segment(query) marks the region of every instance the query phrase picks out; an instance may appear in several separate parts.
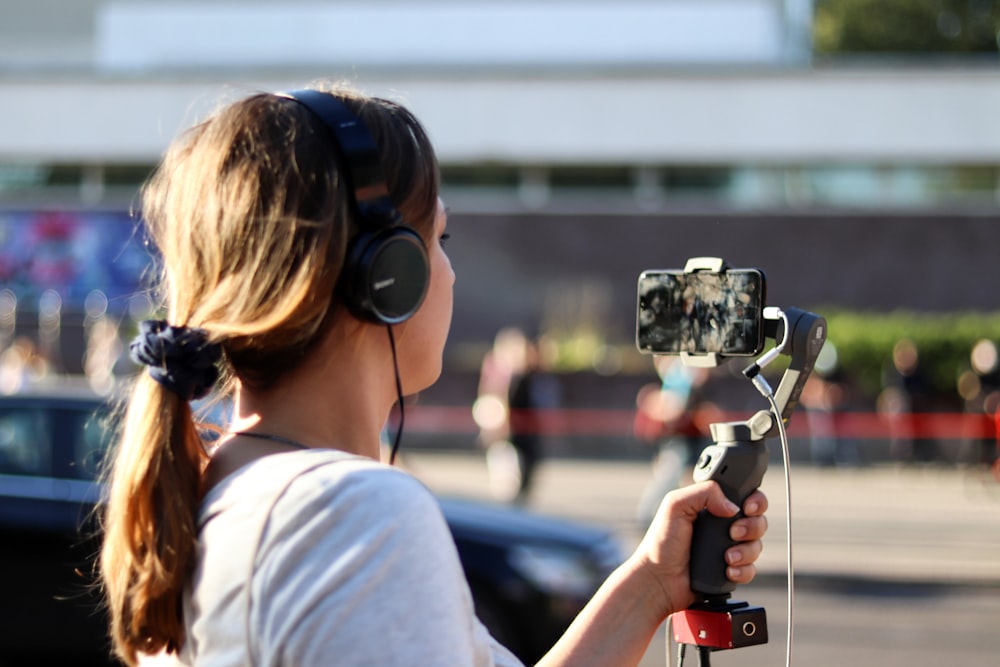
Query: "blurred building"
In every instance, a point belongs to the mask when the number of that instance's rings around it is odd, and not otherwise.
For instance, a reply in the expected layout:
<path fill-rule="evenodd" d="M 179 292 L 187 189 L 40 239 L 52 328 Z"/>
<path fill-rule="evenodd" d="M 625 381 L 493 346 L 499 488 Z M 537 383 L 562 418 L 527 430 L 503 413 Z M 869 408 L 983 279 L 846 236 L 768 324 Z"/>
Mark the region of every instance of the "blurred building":
<path fill-rule="evenodd" d="M 116 185 L 128 186 L 153 163 L 175 133 L 217 102 L 223 86 L 235 95 L 254 90 L 280 90 L 321 77 L 347 77 L 372 92 L 402 97 L 426 121 L 437 144 L 455 202 L 464 209 L 589 208 L 588 192 L 607 210 L 661 210 L 685 201 L 747 206 L 806 203 L 887 206 L 937 205 L 955 196 L 995 201 L 1000 129 L 995 120 L 1000 94 L 998 65 L 961 63 L 818 66 L 810 61 L 811 0 L 625 0 L 621 2 L 542 0 L 533 2 L 430 0 L 401 3 L 391 0 L 331 2 L 116 0 L 0 0 L 0 103 L 0 201 L 32 200 L 35 187 L 70 186 L 61 197 L 92 203 L 115 201 Z M 966 169 L 965 179 L 948 169 Z"/>
<path fill-rule="evenodd" d="M 125 209 L 135 203 L 136 188 L 174 135 L 226 96 L 296 87 L 318 78 L 348 78 L 369 92 L 401 98 L 425 122 L 439 150 L 449 207 L 475 234 L 456 233 L 452 252 L 461 275 L 457 288 L 456 337 L 488 341 L 502 325 L 605 328 L 601 335 L 629 338 L 635 276 L 644 268 L 682 264 L 687 255 L 722 255 L 733 264 L 765 267 L 774 297 L 807 307 L 817 303 L 872 308 L 894 303 L 938 310 L 994 305 L 995 263 L 986 259 L 1000 239 L 994 223 L 1000 186 L 1000 63 L 982 60 L 814 61 L 810 40 L 813 8 L 810 0 L 498 0 L 348 1 L 204 0 L 198 3 L 163 0 L 0 0 L 0 211 Z M 929 267 L 947 280 L 917 287 Z"/>

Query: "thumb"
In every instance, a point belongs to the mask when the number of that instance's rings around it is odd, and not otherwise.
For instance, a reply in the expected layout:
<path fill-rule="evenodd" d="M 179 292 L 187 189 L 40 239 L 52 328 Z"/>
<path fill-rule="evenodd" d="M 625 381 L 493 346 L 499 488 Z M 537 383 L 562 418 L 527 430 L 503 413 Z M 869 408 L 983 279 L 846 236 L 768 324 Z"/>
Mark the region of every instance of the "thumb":
<path fill-rule="evenodd" d="M 718 483 L 710 480 L 693 485 L 694 495 L 692 500 L 700 505 L 695 510 L 707 509 L 713 515 L 726 518 L 735 516 L 739 511 L 739 506 L 727 498 Z"/>

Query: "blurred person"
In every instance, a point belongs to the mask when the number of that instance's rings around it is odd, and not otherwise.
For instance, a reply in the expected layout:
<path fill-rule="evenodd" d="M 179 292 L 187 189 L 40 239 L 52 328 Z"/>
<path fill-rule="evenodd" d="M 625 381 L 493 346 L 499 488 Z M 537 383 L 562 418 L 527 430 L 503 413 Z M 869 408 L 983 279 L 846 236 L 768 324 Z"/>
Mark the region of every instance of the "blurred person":
<path fill-rule="evenodd" d="M 493 397 L 505 404 L 513 376 L 522 370 L 526 363 L 526 350 L 528 343 L 525 333 L 519 327 L 505 327 L 496 334 L 492 346 L 484 355 L 481 363 L 478 387 L 478 397 Z M 506 437 L 506 431 L 500 431 L 499 435 Z M 486 438 L 494 437 L 487 434 Z M 482 428 L 491 428 L 487 425 Z"/>
<path fill-rule="evenodd" d="M 32 339 L 25 336 L 18 336 L 0 355 L 0 392 L 7 394 L 14 394 L 30 384 L 40 381 L 50 375 L 52 371 L 50 362 Z"/>
<path fill-rule="evenodd" d="M 490 350 L 484 355 L 481 365 L 477 397 L 473 407 L 473 415 L 479 429 L 478 442 L 485 451 L 491 491 L 495 498 L 504 502 L 525 503 L 530 495 L 538 466 L 542 459 L 544 443 L 544 410 L 556 407 L 560 402 L 561 392 L 556 378 L 549 372 L 541 342 L 532 340 L 518 327 L 506 327 L 499 331 Z"/>
<path fill-rule="evenodd" d="M 472 597 L 440 506 L 427 488 L 407 473 L 379 462 L 379 435 L 395 404 L 437 381 L 451 318 L 454 275 L 443 245 L 448 234 L 434 150 L 420 124 L 403 106 L 336 85 L 325 93 L 255 94 L 226 105 L 179 137 L 143 191 L 143 216 L 161 258 L 164 319 L 145 321 L 130 349 L 134 359 L 148 367 L 135 381 L 111 457 L 100 566 L 115 653 L 130 666 L 149 654 L 172 663 L 207 665 L 519 665 L 516 658 L 494 640 L 474 615 Z M 694 520 L 701 509 L 735 519 L 729 533 L 738 544 L 726 551 L 727 576 L 737 584 L 752 581 L 766 523 L 766 497 L 757 490 L 740 508 L 727 500 L 716 483 L 706 482 L 669 493 L 636 551 L 614 572 L 539 665 L 637 665 L 665 617 L 694 603 L 687 566 Z M 392 285 L 406 291 L 420 282 L 418 294 L 399 317 L 376 317 L 354 289 L 358 242 L 405 243 L 405 257 L 426 270 L 403 276 Z M 388 196 L 409 227 L 392 227 L 370 236 L 352 171 L 343 157 L 334 129 L 354 133 L 367 127 L 374 140 L 373 165 L 384 170 Z M 189 402 L 214 393 L 233 401 L 232 420 L 210 447 L 199 438 Z M 409 252 L 420 247 L 423 263 Z"/>
<path fill-rule="evenodd" d="M 545 410 L 556 408 L 560 402 L 560 390 L 557 379 L 550 373 L 540 343 L 535 340 L 526 343 L 523 369 L 511 378 L 508 402 L 509 408 L 509 441 L 517 456 L 518 484 L 513 500 L 518 503 L 526 502 L 534 483 L 537 469 L 543 457 L 544 440 L 545 436 L 544 419 Z"/>
<path fill-rule="evenodd" d="M 704 393 L 710 374 L 709 369 L 686 366 L 679 357 L 655 356 L 654 364 L 661 381 L 641 387 L 637 395 L 633 432 L 640 441 L 655 448 L 651 477 L 641 494 L 637 509 L 637 519 L 645 525 L 652 521 L 663 498 L 668 492 L 690 482 L 694 464 L 705 446 L 710 444 L 709 425 L 717 420 L 718 408 L 704 397 Z"/>
<path fill-rule="evenodd" d="M 890 427 L 890 456 L 899 462 L 932 461 L 936 455 L 934 443 L 921 435 L 917 426 L 919 416 L 928 412 L 931 406 L 931 391 L 920 361 L 918 348 L 915 342 L 905 337 L 894 344 L 890 360 L 882 370 L 882 389 L 877 399 L 877 409 Z"/>
<path fill-rule="evenodd" d="M 1000 354 L 995 343 L 988 339 L 980 339 L 972 347 L 970 353 L 970 368 L 959 374 L 957 382 L 957 392 L 963 401 L 964 411 L 969 417 L 970 421 L 966 422 L 968 431 L 967 436 L 968 451 L 960 458 L 966 462 L 978 465 L 991 464 L 1000 456 L 1000 431 L 997 427 L 997 423 L 1000 418 Z"/>
<path fill-rule="evenodd" d="M 101 317 L 93 322 L 87 329 L 86 346 L 83 362 L 84 373 L 94 391 L 100 394 L 108 394 L 113 390 L 116 380 L 116 370 L 124 352 L 124 347 L 120 339 L 118 325 L 107 317 Z"/>
<path fill-rule="evenodd" d="M 816 360 L 813 371 L 803 388 L 800 401 L 806 412 L 805 416 L 809 431 L 810 455 L 812 462 L 822 466 L 859 466 L 862 461 L 856 442 L 849 438 L 841 438 L 838 433 L 836 416 L 848 401 L 849 382 L 838 362 L 838 353 L 835 344 L 827 339 Z"/>
<path fill-rule="evenodd" d="M 842 372 L 838 368 L 826 373 L 814 373 L 808 380 L 802 391 L 800 402 L 805 409 L 810 441 L 810 454 L 812 462 L 822 466 L 856 466 L 861 464 L 861 457 L 856 444 L 852 439 L 841 438 L 838 433 L 836 416 L 847 401 L 847 384 Z"/>
<path fill-rule="evenodd" d="M 509 400 L 513 378 L 522 372 L 526 366 L 528 339 L 519 327 L 505 327 L 498 332 L 490 349 L 484 355 L 481 363 L 476 399 L 473 404 L 472 413 L 479 430 L 477 438 L 478 445 L 484 450 L 492 496 L 504 502 L 509 502 L 515 498 L 520 487 L 520 473 L 518 455 L 510 441 L 510 411 Z"/>

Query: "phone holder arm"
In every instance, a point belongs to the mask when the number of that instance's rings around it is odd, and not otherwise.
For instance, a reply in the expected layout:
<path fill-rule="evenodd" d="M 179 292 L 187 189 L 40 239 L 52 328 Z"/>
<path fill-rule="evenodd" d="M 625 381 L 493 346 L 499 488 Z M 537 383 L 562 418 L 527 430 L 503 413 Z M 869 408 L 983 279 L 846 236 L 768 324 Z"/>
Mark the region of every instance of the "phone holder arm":
<path fill-rule="evenodd" d="M 789 355 L 791 359 L 773 396 L 779 412 L 778 416 L 786 426 L 799 401 L 802 392 L 826 339 L 827 327 L 826 320 L 822 316 L 796 308 L 788 308 L 780 314 L 784 328 L 782 342 L 745 370 L 743 374 L 761 389 L 761 385 L 770 390 L 760 373 L 761 369 L 779 354 Z M 777 425 L 772 418 L 765 421 L 758 413 L 747 422 L 756 440 L 777 435 Z"/>

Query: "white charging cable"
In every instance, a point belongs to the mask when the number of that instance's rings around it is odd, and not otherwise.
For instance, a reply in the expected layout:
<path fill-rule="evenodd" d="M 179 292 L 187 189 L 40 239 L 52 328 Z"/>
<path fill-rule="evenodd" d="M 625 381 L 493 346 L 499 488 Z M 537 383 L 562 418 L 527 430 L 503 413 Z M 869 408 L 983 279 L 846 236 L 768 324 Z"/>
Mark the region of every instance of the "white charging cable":
<path fill-rule="evenodd" d="M 774 397 L 774 392 L 760 371 L 782 352 L 790 336 L 789 324 L 786 313 L 775 307 L 765 309 L 764 313 L 765 319 L 781 319 L 784 325 L 784 332 L 780 343 L 742 372 L 749 379 L 769 404 L 780 436 L 783 461 L 786 505 L 786 533 L 787 537 L 786 560 L 788 594 L 787 599 L 787 618 L 786 667 L 791 667 L 793 639 L 794 599 L 794 565 L 792 545 L 791 494 L 789 444 L 786 429 Z"/>

